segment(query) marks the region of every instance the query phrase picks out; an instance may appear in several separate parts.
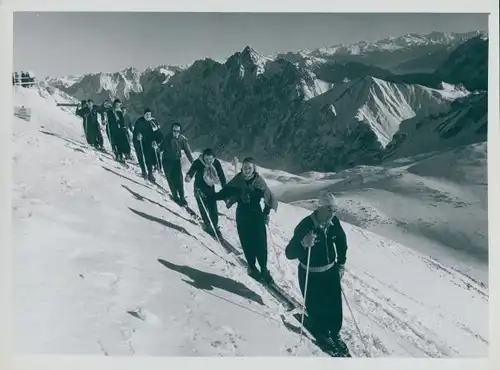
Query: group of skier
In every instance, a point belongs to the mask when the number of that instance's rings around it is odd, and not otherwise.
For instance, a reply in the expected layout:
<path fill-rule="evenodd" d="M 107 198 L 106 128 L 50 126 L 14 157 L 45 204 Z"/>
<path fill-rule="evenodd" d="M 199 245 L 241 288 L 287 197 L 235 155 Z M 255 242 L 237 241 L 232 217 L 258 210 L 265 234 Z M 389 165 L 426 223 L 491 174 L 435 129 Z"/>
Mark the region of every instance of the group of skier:
<path fill-rule="evenodd" d="M 272 283 L 273 279 L 267 266 L 268 249 L 267 230 L 271 210 L 277 211 L 278 201 L 262 176 L 258 173 L 255 160 L 249 156 L 242 161 L 241 170 L 228 182 L 221 164 L 211 148 L 204 149 L 198 159 L 194 159 L 187 139 L 182 133 L 182 125 L 177 122 L 172 123 L 169 133 L 163 135 L 157 122 L 152 116 L 150 109 L 145 109 L 142 116 L 131 126 L 126 124 L 120 101 L 116 99 L 111 107 L 95 108 L 91 99 L 76 110 L 83 119 L 87 142 L 102 151 L 102 138 L 97 115 L 107 116 L 102 120 L 107 124 L 108 138 L 118 161 L 130 156 L 129 132 L 132 131 L 132 141 L 143 176 L 154 183 L 153 169 L 162 168 L 170 188 L 173 200 L 181 206 L 187 206 L 183 182 L 189 182 L 194 178 L 194 194 L 204 226 L 204 230 L 221 241 L 223 237 L 219 225 L 217 201 L 225 201 L 227 209 L 236 204 L 236 222 L 239 239 L 247 262 L 249 275 L 266 283 Z M 346 261 L 347 245 L 346 236 L 339 220 L 335 215 L 336 209 L 335 197 L 328 191 L 320 195 L 318 208 L 298 223 L 284 253 L 288 260 L 298 259 L 298 276 L 300 289 L 305 300 L 306 312 L 314 328 L 314 336 L 333 345 L 337 342 L 343 319 L 341 281 Z M 181 165 L 182 151 L 191 164 L 184 178 Z M 220 185 L 221 191 L 216 191 L 215 184 Z M 264 200 L 264 209 L 260 204 Z"/>
<path fill-rule="evenodd" d="M 33 87 L 35 84 L 35 77 L 31 74 L 28 72 L 21 71 L 21 73 L 15 72 L 12 75 L 12 85 L 15 86 L 29 87 Z"/>

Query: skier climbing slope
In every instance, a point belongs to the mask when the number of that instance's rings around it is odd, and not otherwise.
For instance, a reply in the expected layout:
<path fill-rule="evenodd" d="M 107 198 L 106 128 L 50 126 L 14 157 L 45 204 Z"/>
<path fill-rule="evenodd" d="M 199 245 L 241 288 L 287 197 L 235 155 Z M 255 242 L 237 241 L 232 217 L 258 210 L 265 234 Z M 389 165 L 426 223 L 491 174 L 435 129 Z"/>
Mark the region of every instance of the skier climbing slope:
<path fill-rule="evenodd" d="M 24 353 L 119 355 L 245 356 L 292 355 L 300 340 L 294 323 L 285 325 L 280 317 L 284 310 L 262 285 L 251 279 L 213 239 L 206 234 L 151 184 L 142 180 L 138 168 L 123 169 L 110 156 L 88 149 L 82 134 L 81 119 L 57 107 L 52 99 L 29 89 L 14 93 L 14 104 L 28 106 L 36 113 L 29 124 L 17 118 L 13 122 L 13 181 L 12 204 L 14 259 L 15 349 Z M 486 356 L 488 349 L 488 291 L 472 280 L 448 267 L 391 240 L 342 221 L 349 245 L 349 262 L 342 280 L 344 291 L 354 312 L 345 312 L 341 333 L 353 356 L 364 356 L 364 345 L 356 329 L 356 322 L 372 356 L 430 357 Z M 300 301 L 296 263 L 286 260 L 284 253 L 296 225 L 311 213 L 307 210 L 282 203 L 268 224 L 276 246 L 267 263 L 277 284 Z M 235 210 L 221 208 L 220 227 L 231 243 L 240 248 L 235 221 Z M 322 352 L 306 336 L 298 349 L 298 356 L 323 356 Z M 225 171 L 229 174 L 232 164 L 221 162 Z M 191 182 L 186 190 L 192 195 Z"/>

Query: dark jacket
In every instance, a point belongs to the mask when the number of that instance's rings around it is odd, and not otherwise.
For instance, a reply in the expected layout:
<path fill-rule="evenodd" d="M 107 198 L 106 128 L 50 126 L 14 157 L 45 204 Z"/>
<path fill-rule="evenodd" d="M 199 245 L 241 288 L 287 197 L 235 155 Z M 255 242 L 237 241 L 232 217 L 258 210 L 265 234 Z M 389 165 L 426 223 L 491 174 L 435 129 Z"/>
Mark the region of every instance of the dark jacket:
<path fill-rule="evenodd" d="M 123 113 L 120 111 L 116 111 L 116 112 L 112 109 L 107 109 L 106 112 L 108 120 L 109 127 L 112 133 L 117 131 L 119 129 L 125 128 L 125 125 Z"/>
<path fill-rule="evenodd" d="M 262 212 L 261 204 L 261 200 L 264 199 L 265 205 L 263 212 L 265 215 L 269 215 L 271 209 L 277 210 L 278 203 L 275 197 L 263 179 L 257 172 L 251 180 L 245 180 L 241 172 L 240 172 L 215 195 L 216 200 L 229 200 L 229 208 L 233 203 L 238 203 L 237 212 Z"/>
<path fill-rule="evenodd" d="M 174 138 L 172 133 L 168 133 L 164 138 L 160 146 L 159 150 L 164 152 L 162 156 L 164 160 L 180 160 L 182 155 L 183 150 L 186 156 L 191 163 L 195 162 L 194 161 L 190 147 L 187 139 L 184 135 L 180 134 L 178 138 Z"/>
<path fill-rule="evenodd" d="M 153 130 L 154 122 L 148 121 L 143 117 L 140 117 L 136 122 L 134 126 L 133 135 L 133 140 L 138 142 L 137 137 L 139 133 L 142 135 L 142 142 L 148 144 L 146 145 L 152 144 L 153 141 L 160 142 L 162 137 L 159 127 L 157 130 Z"/>
<path fill-rule="evenodd" d="M 201 158 L 197 158 L 192 164 L 188 172 L 187 171 L 187 176 L 195 178 L 194 182 L 194 186 L 196 189 L 200 189 L 203 193 L 214 188 L 214 186 L 207 185 L 203 178 L 205 166 Z M 217 158 L 215 158 L 213 164 L 215 168 L 220 181 L 220 184 L 223 188 L 226 184 L 226 178 L 220 162 Z"/>
<path fill-rule="evenodd" d="M 294 231 L 294 235 L 287 246 L 285 252 L 287 258 L 291 260 L 298 259 L 303 265 L 307 265 L 307 260 L 308 250 L 302 246 L 301 242 L 306 235 L 312 231 L 317 235 L 316 241 L 311 251 L 310 267 L 317 267 L 324 266 L 336 261 L 339 264 L 345 264 L 346 260 L 347 246 L 346 235 L 340 223 L 340 221 L 335 215 L 325 229 L 321 228 L 316 218 L 316 214 L 313 213 L 299 222 Z"/>
<path fill-rule="evenodd" d="M 98 116 L 98 112 L 96 108 L 94 107 L 91 109 L 87 106 L 83 107 L 76 110 L 76 114 L 81 117 L 83 118 L 83 122 L 87 127 L 91 125 L 96 126 L 94 127 L 99 127 Z"/>

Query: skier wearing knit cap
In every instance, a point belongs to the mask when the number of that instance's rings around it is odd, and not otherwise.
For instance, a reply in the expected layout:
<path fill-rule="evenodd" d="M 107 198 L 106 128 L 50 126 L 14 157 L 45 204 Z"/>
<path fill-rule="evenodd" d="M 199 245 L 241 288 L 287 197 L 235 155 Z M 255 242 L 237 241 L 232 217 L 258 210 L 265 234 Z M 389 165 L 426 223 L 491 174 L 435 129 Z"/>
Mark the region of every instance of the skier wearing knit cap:
<path fill-rule="evenodd" d="M 305 304 L 307 315 L 314 327 L 314 334 L 318 340 L 335 346 L 339 339 L 338 335 L 343 322 L 341 281 L 346 261 L 347 246 L 346 235 L 339 220 L 335 215 L 336 209 L 335 197 L 329 192 L 322 192 L 319 197 L 319 204 L 317 209 L 310 215 L 301 220 L 296 227 L 292 238 L 286 248 L 286 257 L 290 260 L 299 259 L 298 272 L 299 285 L 303 296 L 305 291 L 306 274 L 309 273 L 308 280 L 307 294 L 305 298 Z M 310 254 L 309 266 L 307 266 L 309 250 Z"/>

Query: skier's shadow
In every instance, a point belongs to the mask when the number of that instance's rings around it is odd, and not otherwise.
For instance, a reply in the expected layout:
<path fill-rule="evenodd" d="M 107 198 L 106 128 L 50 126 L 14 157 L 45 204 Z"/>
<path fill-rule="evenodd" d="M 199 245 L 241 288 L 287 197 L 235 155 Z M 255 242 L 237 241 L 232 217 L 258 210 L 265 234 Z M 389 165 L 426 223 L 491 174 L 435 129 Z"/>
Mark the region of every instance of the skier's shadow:
<path fill-rule="evenodd" d="M 192 279 L 192 281 L 182 280 L 188 284 L 198 289 L 210 291 L 216 288 L 222 289 L 234 294 L 253 301 L 261 305 L 265 305 L 261 296 L 251 290 L 241 283 L 232 279 L 218 275 L 206 272 L 187 266 L 177 265 L 162 259 L 158 259 L 159 262 L 166 267 L 172 270 L 183 274 Z"/>
<path fill-rule="evenodd" d="M 71 140 L 73 139 L 66 138 L 56 133 L 40 129 L 39 132 L 40 132 L 46 135 L 53 136 L 65 141 L 70 144 L 74 145 L 78 145 L 84 148 L 86 147 L 85 144 L 76 140 Z"/>
<path fill-rule="evenodd" d="M 195 221 L 188 219 L 175 212 L 171 210 L 165 206 L 140 194 L 132 190 L 128 187 L 127 186 L 122 184 L 121 186 L 126 190 L 135 198 L 140 201 L 144 201 L 145 200 L 162 208 L 166 210 L 176 216 L 182 219 L 195 225 L 198 225 Z"/>
<path fill-rule="evenodd" d="M 144 187 L 148 189 L 152 190 L 152 188 L 133 179 L 129 177 L 123 175 L 107 167 L 103 166 L 101 166 L 103 169 L 118 176 L 131 182 Z"/>
<path fill-rule="evenodd" d="M 191 237 L 193 237 L 186 229 L 182 227 L 170 222 L 165 220 L 145 213 L 134 209 L 129 207 L 128 207 L 130 211 L 148 220 L 156 222 L 164 226 L 175 230 Z"/>

